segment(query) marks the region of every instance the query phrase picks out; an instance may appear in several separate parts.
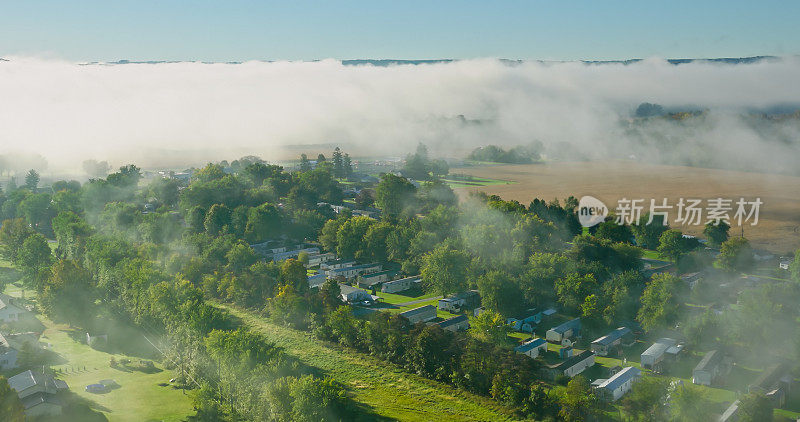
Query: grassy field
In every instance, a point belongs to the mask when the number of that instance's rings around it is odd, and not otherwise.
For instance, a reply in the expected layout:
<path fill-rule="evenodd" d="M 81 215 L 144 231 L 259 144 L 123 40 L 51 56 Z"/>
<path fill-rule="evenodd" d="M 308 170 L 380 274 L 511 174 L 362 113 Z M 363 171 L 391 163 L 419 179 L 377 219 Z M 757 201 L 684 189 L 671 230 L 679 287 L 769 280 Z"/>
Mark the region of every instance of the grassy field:
<path fill-rule="evenodd" d="M 509 180 L 503 180 L 481 177 L 470 177 L 469 179 L 455 178 L 450 177 L 441 179 L 453 189 L 467 187 L 491 186 L 498 185 L 506 185 L 516 183 Z"/>
<path fill-rule="evenodd" d="M 560 162 L 541 164 L 484 166 L 453 168 L 451 172 L 471 175 L 480 178 L 514 181 L 518 183 L 460 187 L 455 190 L 464 198 L 470 191 L 480 191 L 519 201 L 526 205 L 535 197 L 549 200 L 556 198 L 562 199 L 571 195 L 578 198 L 589 194 L 601 200 L 611 209 L 615 208 L 619 199 L 645 199 L 649 207 L 649 199 L 654 199 L 658 202 L 668 197 L 668 204 L 675 205 L 680 197 L 702 199 L 721 198 L 737 200 L 742 197 L 752 200 L 758 196 L 763 201 L 757 226 L 744 226 L 744 235 L 752 241 L 755 246 L 781 254 L 800 248 L 800 177 L 690 167 L 651 165 L 625 161 L 605 161 L 601 162 Z M 689 234 L 698 235 L 702 233 L 702 226 L 686 226 L 680 228 Z M 740 229 L 735 223 L 730 234 L 740 234 Z M 675 220 L 677 212 L 674 208 L 670 214 L 670 220 Z"/>
<path fill-rule="evenodd" d="M 70 391 L 85 399 L 92 409 L 103 412 L 110 421 L 130 422 L 151 421 L 181 421 L 194 412 L 188 396 L 180 390 L 158 384 L 167 384 L 174 375 L 172 371 L 164 370 L 157 362 L 155 371 L 148 373 L 110 367 L 110 358 L 120 359 L 127 358 L 137 362 L 137 357 L 102 352 L 94 349 L 82 342 L 74 340 L 84 333 L 75 331 L 66 325 L 56 324 L 40 315 L 36 316 L 46 328 L 39 340 L 55 353 L 52 368 L 58 372 L 57 377 L 65 381 L 70 387 Z M 113 379 L 119 384 L 119 388 L 103 394 L 93 394 L 85 391 L 85 387 L 105 379 Z M 21 291 L 17 286 L 9 285 L 5 293 L 16 297 L 20 296 Z"/>
<path fill-rule="evenodd" d="M 306 364 L 319 369 L 347 387 L 357 401 L 369 407 L 375 414 L 388 420 L 419 421 L 443 420 L 487 421 L 510 420 L 514 418 L 507 411 L 489 399 L 464 392 L 449 386 L 407 373 L 394 365 L 370 356 L 321 342 L 308 333 L 274 325 L 251 313 L 220 304 L 253 329 L 261 333 Z"/>

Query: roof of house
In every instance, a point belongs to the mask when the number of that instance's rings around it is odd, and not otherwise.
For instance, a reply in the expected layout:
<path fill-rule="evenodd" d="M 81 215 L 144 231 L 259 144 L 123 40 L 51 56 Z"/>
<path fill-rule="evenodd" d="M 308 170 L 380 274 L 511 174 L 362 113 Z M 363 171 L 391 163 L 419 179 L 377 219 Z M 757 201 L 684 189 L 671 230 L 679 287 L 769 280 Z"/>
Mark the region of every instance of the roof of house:
<path fill-rule="evenodd" d="M 706 353 L 703 358 L 694 369 L 694 371 L 706 371 L 710 370 L 718 365 L 722 361 L 723 355 L 722 353 L 716 350 L 713 350 Z"/>
<path fill-rule="evenodd" d="M 556 313 L 556 310 L 552 308 L 548 308 L 542 312 L 544 314 L 542 315 L 548 316 L 552 315 Z"/>
<path fill-rule="evenodd" d="M 330 272 L 335 273 L 346 272 L 354 270 L 359 270 L 363 269 L 376 267 L 380 268 L 380 264 L 374 263 L 372 264 L 364 264 L 330 270 Z"/>
<path fill-rule="evenodd" d="M 382 270 L 384 271 L 380 271 L 372 273 L 361 275 L 361 279 L 366 279 L 388 274 L 394 273 L 397 271 L 391 270 Z"/>
<path fill-rule="evenodd" d="M 22 399 L 21 402 L 25 410 L 27 410 L 35 406 L 45 403 L 49 403 L 55 405 L 61 406 L 61 402 L 59 400 L 54 394 L 43 392 L 38 392 L 33 394 Z"/>
<path fill-rule="evenodd" d="M 52 376 L 43 374 L 32 370 L 28 370 L 8 378 L 7 380 L 10 387 L 18 392 L 21 392 L 36 385 L 43 384 L 46 390 L 50 390 L 55 393 L 55 389 L 60 388 L 56 383 Z"/>
<path fill-rule="evenodd" d="M 22 310 L 26 309 L 24 307 L 16 303 L 16 299 L 8 295 L 0 293 L 0 310 L 1 310 L 9 306 L 13 306 Z"/>
<path fill-rule="evenodd" d="M 751 386 L 759 387 L 765 390 L 770 390 L 785 373 L 788 372 L 788 365 L 781 363 L 769 367 L 761 373 L 761 374 Z"/>
<path fill-rule="evenodd" d="M 577 355 L 574 355 L 554 367 L 556 369 L 562 371 L 568 369 L 589 358 L 595 355 L 595 353 L 589 350 L 586 350 Z"/>
<path fill-rule="evenodd" d="M 416 308 L 398 314 L 407 318 L 421 313 L 430 312 L 436 312 L 436 307 L 432 305 L 427 305 Z"/>
<path fill-rule="evenodd" d="M 617 389 L 620 386 L 629 380 L 633 378 L 641 376 L 641 370 L 635 367 L 631 366 L 632 367 L 627 367 L 618 372 L 599 386 L 602 388 L 607 389 L 612 391 Z"/>
<path fill-rule="evenodd" d="M 463 315 L 459 315 L 440 322 L 437 325 L 442 328 L 444 328 L 464 322 L 469 320 L 467 316 Z"/>
<path fill-rule="evenodd" d="M 575 318 L 575 319 L 565 322 L 555 327 L 553 327 L 549 330 L 561 334 L 562 334 L 570 329 L 580 328 L 581 326 L 580 318 Z"/>
<path fill-rule="evenodd" d="M 341 294 L 346 295 L 357 292 L 362 292 L 365 294 L 369 294 L 368 292 L 362 289 L 358 288 L 345 284 L 339 283 L 340 291 Z"/>
<path fill-rule="evenodd" d="M 408 277 L 396 280 L 388 281 L 384 284 L 398 283 L 402 282 L 415 281 L 421 280 L 421 276 L 415 276 L 411 277 Z"/>
<path fill-rule="evenodd" d="M 514 352 L 524 353 L 533 349 L 547 344 L 545 340 L 541 338 L 536 338 L 516 347 Z"/>
<path fill-rule="evenodd" d="M 609 345 L 632 331 L 626 327 L 619 327 L 610 333 L 593 341 L 592 344 Z"/>
<path fill-rule="evenodd" d="M 645 356 L 661 356 L 665 351 L 671 347 L 675 346 L 677 342 L 676 340 L 669 338 L 660 338 L 640 355 Z"/>

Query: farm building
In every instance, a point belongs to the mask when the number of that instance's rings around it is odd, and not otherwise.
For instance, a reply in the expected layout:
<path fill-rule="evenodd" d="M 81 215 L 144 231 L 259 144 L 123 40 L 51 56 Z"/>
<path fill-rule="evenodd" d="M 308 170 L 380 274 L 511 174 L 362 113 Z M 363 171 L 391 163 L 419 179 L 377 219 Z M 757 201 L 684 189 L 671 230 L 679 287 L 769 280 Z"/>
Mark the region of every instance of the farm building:
<path fill-rule="evenodd" d="M 420 307 L 403 312 L 399 314 L 413 324 L 420 322 L 426 322 L 436 318 L 437 316 L 437 312 L 436 308 L 432 305 L 427 305 Z"/>
<path fill-rule="evenodd" d="M 542 313 L 537 311 L 536 309 L 528 309 L 528 310 L 516 316 L 507 319 L 507 324 L 511 326 L 515 331 L 532 333 L 534 326 L 541 322 L 542 317 Z"/>
<path fill-rule="evenodd" d="M 480 297 L 477 291 L 471 290 L 472 291 L 461 292 L 439 300 L 438 305 L 439 310 L 454 312 L 458 312 L 462 309 L 473 309 L 476 307 L 480 306 Z"/>
<path fill-rule="evenodd" d="M 421 278 L 418 276 L 413 277 L 408 277 L 401 279 L 386 282 L 381 285 L 381 291 L 385 293 L 395 293 L 407 290 L 413 287 L 417 283 L 421 282 Z"/>
<path fill-rule="evenodd" d="M 349 280 L 361 275 L 380 271 L 382 268 L 381 264 L 374 263 L 372 264 L 365 264 L 329 270 L 326 273 L 328 277 L 332 278 Z"/>
<path fill-rule="evenodd" d="M 706 353 L 703 358 L 693 370 L 692 381 L 694 384 L 710 386 L 717 378 L 726 374 L 730 371 L 730 364 L 726 360 L 723 353 L 717 350 L 713 350 Z"/>
<path fill-rule="evenodd" d="M 537 338 L 528 341 L 519 346 L 514 349 L 516 353 L 524 354 L 532 358 L 536 358 L 542 353 L 547 352 L 547 342 L 543 339 Z"/>
<path fill-rule="evenodd" d="M 597 388 L 605 399 L 611 401 L 616 401 L 629 391 L 633 385 L 642 375 L 641 370 L 635 367 L 626 367 L 599 385 Z"/>
<path fill-rule="evenodd" d="M 360 275 L 359 277 L 358 286 L 366 289 L 370 289 L 384 282 L 391 280 L 391 278 L 397 274 L 397 272 L 393 270 L 386 270 Z"/>
<path fill-rule="evenodd" d="M 377 299 L 368 292 L 364 290 L 351 286 L 344 284 L 339 283 L 341 299 L 345 302 L 351 304 L 361 302 L 372 302 Z"/>
<path fill-rule="evenodd" d="M 546 332 L 546 340 L 549 342 L 562 343 L 564 340 L 579 336 L 581 325 L 580 318 L 571 320 L 552 328 Z"/>
<path fill-rule="evenodd" d="M 661 370 L 661 363 L 665 357 L 675 358 L 683 348 L 683 345 L 678 345 L 676 340 L 669 338 L 660 338 L 652 345 L 642 353 L 640 362 L 642 367 L 648 369 L 658 372 Z"/>
<path fill-rule="evenodd" d="M 23 306 L 17 303 L 15 299 L 10 296 L 0 293 L 0 322 L 12 322 L 17 321 L 28 312 Z"/>
<path fill-rule="evenodd" d="M 595 364 L 595 354 L 589 350 L 585 350 L 579 354 L 571 357 L 557 365 L 549 368 L 551 376 L 554 378 L 560 375 L 563 375 L 571 378 L 581 373 L 588 368 Z"/>
<path fill-rule="evenodd" d="M 600 356 L 606 356 L 623 345 L 628 345 L 632 344 L 633 336 L 631 330 L 626 327 L 619 327 L 610 333 L 593 341 L 591 344 L 591 350 Z"/>
<path fill-rule="evenodd" d="M 7 380 L 10 387 L 15 390 L 23 405 L 26 417 L 33 419 L 42 416 L 57 416 L 61 414 L 62 408 L 58 400 L 57 395 L 60 391 L 68 389 L 67 384 L 60 380 L 54 379 L 52 376 L 43 374 L 39 372 L 29 370 L 11 377 Z"/>
<path fill-rule="evenodd" d="M 457 331 L 467 330 L 470 326 L 468 317 L 464 315 L 459 315 L 437 323 L 436 325 L 445 330 L 456 332 Z"/>

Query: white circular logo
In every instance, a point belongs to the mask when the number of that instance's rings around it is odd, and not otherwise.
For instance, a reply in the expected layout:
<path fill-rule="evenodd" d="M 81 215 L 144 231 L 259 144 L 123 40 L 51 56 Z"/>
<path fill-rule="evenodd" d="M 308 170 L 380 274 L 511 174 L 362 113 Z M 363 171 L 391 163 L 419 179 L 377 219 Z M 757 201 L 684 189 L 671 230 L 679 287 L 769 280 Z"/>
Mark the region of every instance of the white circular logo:
<path fill-rule="evenodd" d="M 603 202 L 598 199 L 591 196 L 582 196 L 579 202 L 578 211 L 578 217 L 580 222 L 583 227 L 591 227 L 603 222 L 608 214 L 608 209 Z"/>

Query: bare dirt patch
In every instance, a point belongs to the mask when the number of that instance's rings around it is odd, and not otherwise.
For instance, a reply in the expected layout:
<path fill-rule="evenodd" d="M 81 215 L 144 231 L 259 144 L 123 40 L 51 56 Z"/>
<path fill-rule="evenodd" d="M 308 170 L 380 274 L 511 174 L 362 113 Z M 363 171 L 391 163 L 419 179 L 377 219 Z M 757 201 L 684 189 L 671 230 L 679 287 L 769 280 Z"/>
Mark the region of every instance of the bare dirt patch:
<path fill-rule="evenodd" d="M 512 181 L 518 183 L 456 188 L 456 192 L 463 198 L 471 191 L 480 191 L 519 201 L 526 205 L 535 197 L 548 200 L 555 198 L 563 199 L 571 195 L 579 198 L 584 195 L 590 195 L 602 200 L 612 211 L 620 198 L 644 199 L 648 208 L 650 199 L 655 199 L 658 204 L 665 197 L 673 207 L 680 197 L 702 199 L 705 206 L 707 199 L 721 198 L 737 200 L 742 197 L 749 199 L 761 198 L 763 202 L 760 210 L 759 221 L 756 226 L 744 225 L 744 234 L 755 246 L 779 253 L 786 253 L 800 247 L 800 177 L 691 167 L 642 164 L 626 161 L 605 161 L 601 162 L 564 162 L 541 164 L 485 166 L 452 169 L 451 171 L 479 177 Z M 690 234 L 700 235 L 703 226 L 678 226 L 673 222 L 678 213 L 674 208 L 670 214 L 670 225 Z M 732 235 L 741 233 L 741 229 L 733 222 Z"/>

